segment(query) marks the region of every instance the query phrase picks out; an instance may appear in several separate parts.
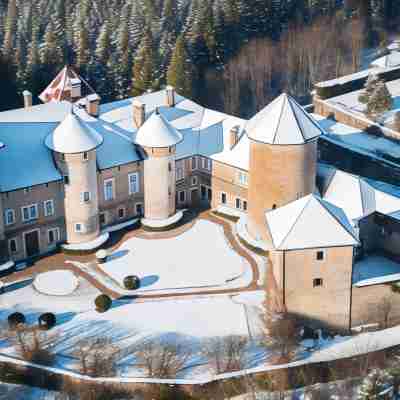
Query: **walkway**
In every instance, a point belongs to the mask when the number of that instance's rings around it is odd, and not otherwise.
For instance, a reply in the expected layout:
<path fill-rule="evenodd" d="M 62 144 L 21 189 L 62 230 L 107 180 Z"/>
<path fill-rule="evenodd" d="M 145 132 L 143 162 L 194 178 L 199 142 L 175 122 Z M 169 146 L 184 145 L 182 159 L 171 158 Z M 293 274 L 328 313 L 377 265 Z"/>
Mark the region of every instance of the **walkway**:
<path fill-rule="evenodd" d="M 132 237 L 138 237 L 153 240 L 175 237 L 180 235 L 193 227 L 197 219 L 207 220 L 222 226 L 226 238 L 231 246 L 239 255 L 247 260 L 252 270 L 252 281 L 245 287 L 239 288 L 208 290 L 204 290 L 159 294 L 136 294 L 123 288 L 114 280 L 100 269 L 97 265 L 94 254 L 80 256 L 58 253 L 54 255 L 43 258 L 30 267 L 22 271 L 14 273 L 2 279 L 3 283 L 10 284 L 26 280 L 31 279 L 37 274 L 43 272 L 60 269 L 67 269 L 72 271 L 77 275 L 86 280 L 97 289 L 115 299 L 126 297 L 144 300 L 151 299 L 197 296 L 201 295 L 232 294 L 260 289 L 259 282 L 259 266 L 251 254 L 238 242 L 233 233 L 231 223 L 213 215 L 208 210 L 198 213 L 189 212 L 178 227 L 169 231 L 163 232 L 148 232 L 141 228 L 134 230 L 118 234 L 118 232 L 114 233 L 106 248 L 110 253 L 114 251 L 125 241 Z"/>

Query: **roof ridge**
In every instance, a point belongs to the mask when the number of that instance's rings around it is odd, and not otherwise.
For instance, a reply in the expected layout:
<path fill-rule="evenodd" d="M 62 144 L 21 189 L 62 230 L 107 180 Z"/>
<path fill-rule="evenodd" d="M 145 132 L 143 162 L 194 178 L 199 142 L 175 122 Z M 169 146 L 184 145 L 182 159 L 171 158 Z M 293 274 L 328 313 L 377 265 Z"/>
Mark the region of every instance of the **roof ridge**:
<path fill-rule="evenodd" d="M 322 199 L 317 199 L 325 211 L 337 222 L 338 222 L 341 227 L 354 239 L 358 242 L 359 242 L 358 238 L 355 237 L 353 233 L 354 232 L 349 232 L 348 230 L 337 217 L 336 215 L 329 211 L 329 210 L 324 203 L 326 202 L 327 203 L 332 204 Z M 338 208 L 343 211 L 342 209 L 334 205 L 333 205 L 334 207 Z M 345 214 L 346 218 L 348 217 Z"/>
<path fill-rule="evenodd" d="M 297 216 L 287 233 L 281 241 L 279 248 L 284 243 L 294 228 L 307 206 L 311 200 L 313 196 L 314 195 L 310 194 L 306 196 L 305 196 L 302 198 L 295 200 L 294 202 L 299 201 L 305 197 L 309 196 L 309 198 L 305 203 L 302 209 Z M 288 203 L 288 205 L 291 204 L 293 204 L 293 202 L 292 203 Z"/>
<path fill-rule="evenodd" d="M 292 99 L 289 95 L 287 95 L 288 97 L 287 100 L 290 108 L 298 126 L 300 131 L 300 133 L 302 137 L 304 142 L 308 141 L 307 140 L 304 134 L 303 129 L 304 129 L 301 124 L 299 120 L 293 107 L 293 106 L 289 100 Z"/>
<path fill-rule="evenodd" d="M 275 144 L 275 142 L 278 130 L 281 123 L 281 120 L 283 113 L 285 105 L 285 103 L 283 103 L 281 108 L 279 117 L 277 122 L 276 127 L 271 144 Z M 284 100 L 285 102 L 287 101 L 287 97 L 285 96 Z M 279 100 L 279 96 L 276 100 L 276 101 Z M 271 108 L 272 110 L 272 107 Z"/>

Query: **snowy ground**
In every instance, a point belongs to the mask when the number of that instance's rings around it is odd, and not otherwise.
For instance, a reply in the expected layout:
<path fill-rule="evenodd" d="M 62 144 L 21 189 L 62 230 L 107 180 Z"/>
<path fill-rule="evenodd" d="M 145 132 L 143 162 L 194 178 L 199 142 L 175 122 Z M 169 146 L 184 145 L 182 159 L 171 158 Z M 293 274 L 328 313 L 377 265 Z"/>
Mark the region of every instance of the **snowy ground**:
<path fill-rule="evenodd" d="M 141 280 L 141 287 L 137 292 L 169 291 L 179 289 L 222 287 L 235 285 L 236 287 L 245 286 L 251 282 L 251 268 L 247 261 L 234 251 L 225 237 L 221 226 L 205 220 L 198 220 L 191 229 L 176 237 L 164 239 L 145 239 L 133 237 L 122 244 L 109 258 L 105 264 L 100 264 L 99 267 L 122 286 L 124 278 L 129 275 L 138 275 Z"/>
<path fill-rule="evenodd" d="M 34 280 L 33 285 L 36 290 L 41 293 L 56 296 L 63 296 L 71 294 L 77 289 L 79 282 L 76 276 L 71 271 L 67 270 L 55 270 L 53 271 L 45 272 L 37 275 Z"/>

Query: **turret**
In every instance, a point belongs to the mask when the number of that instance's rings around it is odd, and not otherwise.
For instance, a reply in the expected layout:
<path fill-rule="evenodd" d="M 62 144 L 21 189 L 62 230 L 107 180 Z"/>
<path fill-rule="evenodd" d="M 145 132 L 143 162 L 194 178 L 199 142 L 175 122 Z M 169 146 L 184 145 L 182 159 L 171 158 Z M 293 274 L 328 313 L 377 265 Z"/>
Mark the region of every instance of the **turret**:
<path fill-rule="evenodd" d="M 143 124 L 137 132 L 135 139 L 135 143 L 141 147 L 145 155 L 144 166 L 144 187 L 145 209 L 145 221 L 164 221 L 174 215 L 176 211 L 175 194 L 175 163 L 176 145 L 183 140 L 182 135 L 156 110 Z"/>
<path fill-rule="evenodd" d="M 103 137 L 93 130 L 78 116 L 71 112 L 59 126 L 47 137 L 45 142 L 46 146 L 52 150 L 58 167 L 65 177 L 65 196 L 64 200 L 67 237 L 67 243 L 72 244 L 89 242 L 99 236 L 100 231 L 99 222 L 99 206 L 97 184 L 96 149 L 103 141 Z"/>
<path fill-rule="evenodd" d="M 285 205 L 304 196 L 314 192 L 316 176 L 317 154 L 317 138 L 321 133 L 321 129 L 316 121 L 312 119 L 292 97 L 283 94 L 253 117 L 247 124 L 246 129 L 250 142 L 249 189 L 248 188 L 249 206 L 247 229 L 253 238 L 264 241 L 268 248 L 271 243 L 271 238 L 265 223 L 265 212 Z"/>

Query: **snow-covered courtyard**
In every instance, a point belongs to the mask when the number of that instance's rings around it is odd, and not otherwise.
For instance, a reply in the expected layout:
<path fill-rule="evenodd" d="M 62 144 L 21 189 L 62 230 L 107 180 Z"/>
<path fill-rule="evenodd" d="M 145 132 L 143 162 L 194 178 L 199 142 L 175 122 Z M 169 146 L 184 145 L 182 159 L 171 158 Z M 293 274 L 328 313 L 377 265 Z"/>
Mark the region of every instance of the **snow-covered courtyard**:
<path fill-rule="evenodd" d="M 141 279 L 141 288 L 136 293 L 145 292 L 172 291 L 186 289 L 204 288 L 239 287 L 248 285 L 252 280 L 251 268 L 248 262 L 233 250 L 225 235 L 221 226 L 205 220 L 198 220 L 191 229 L 176 237 L 160 239 L 146 239 L 135 237 L 129 239 L 110 255 L 107 262 L 98 266 L 122 286 L 125 276 L 136 275 Z"/>

